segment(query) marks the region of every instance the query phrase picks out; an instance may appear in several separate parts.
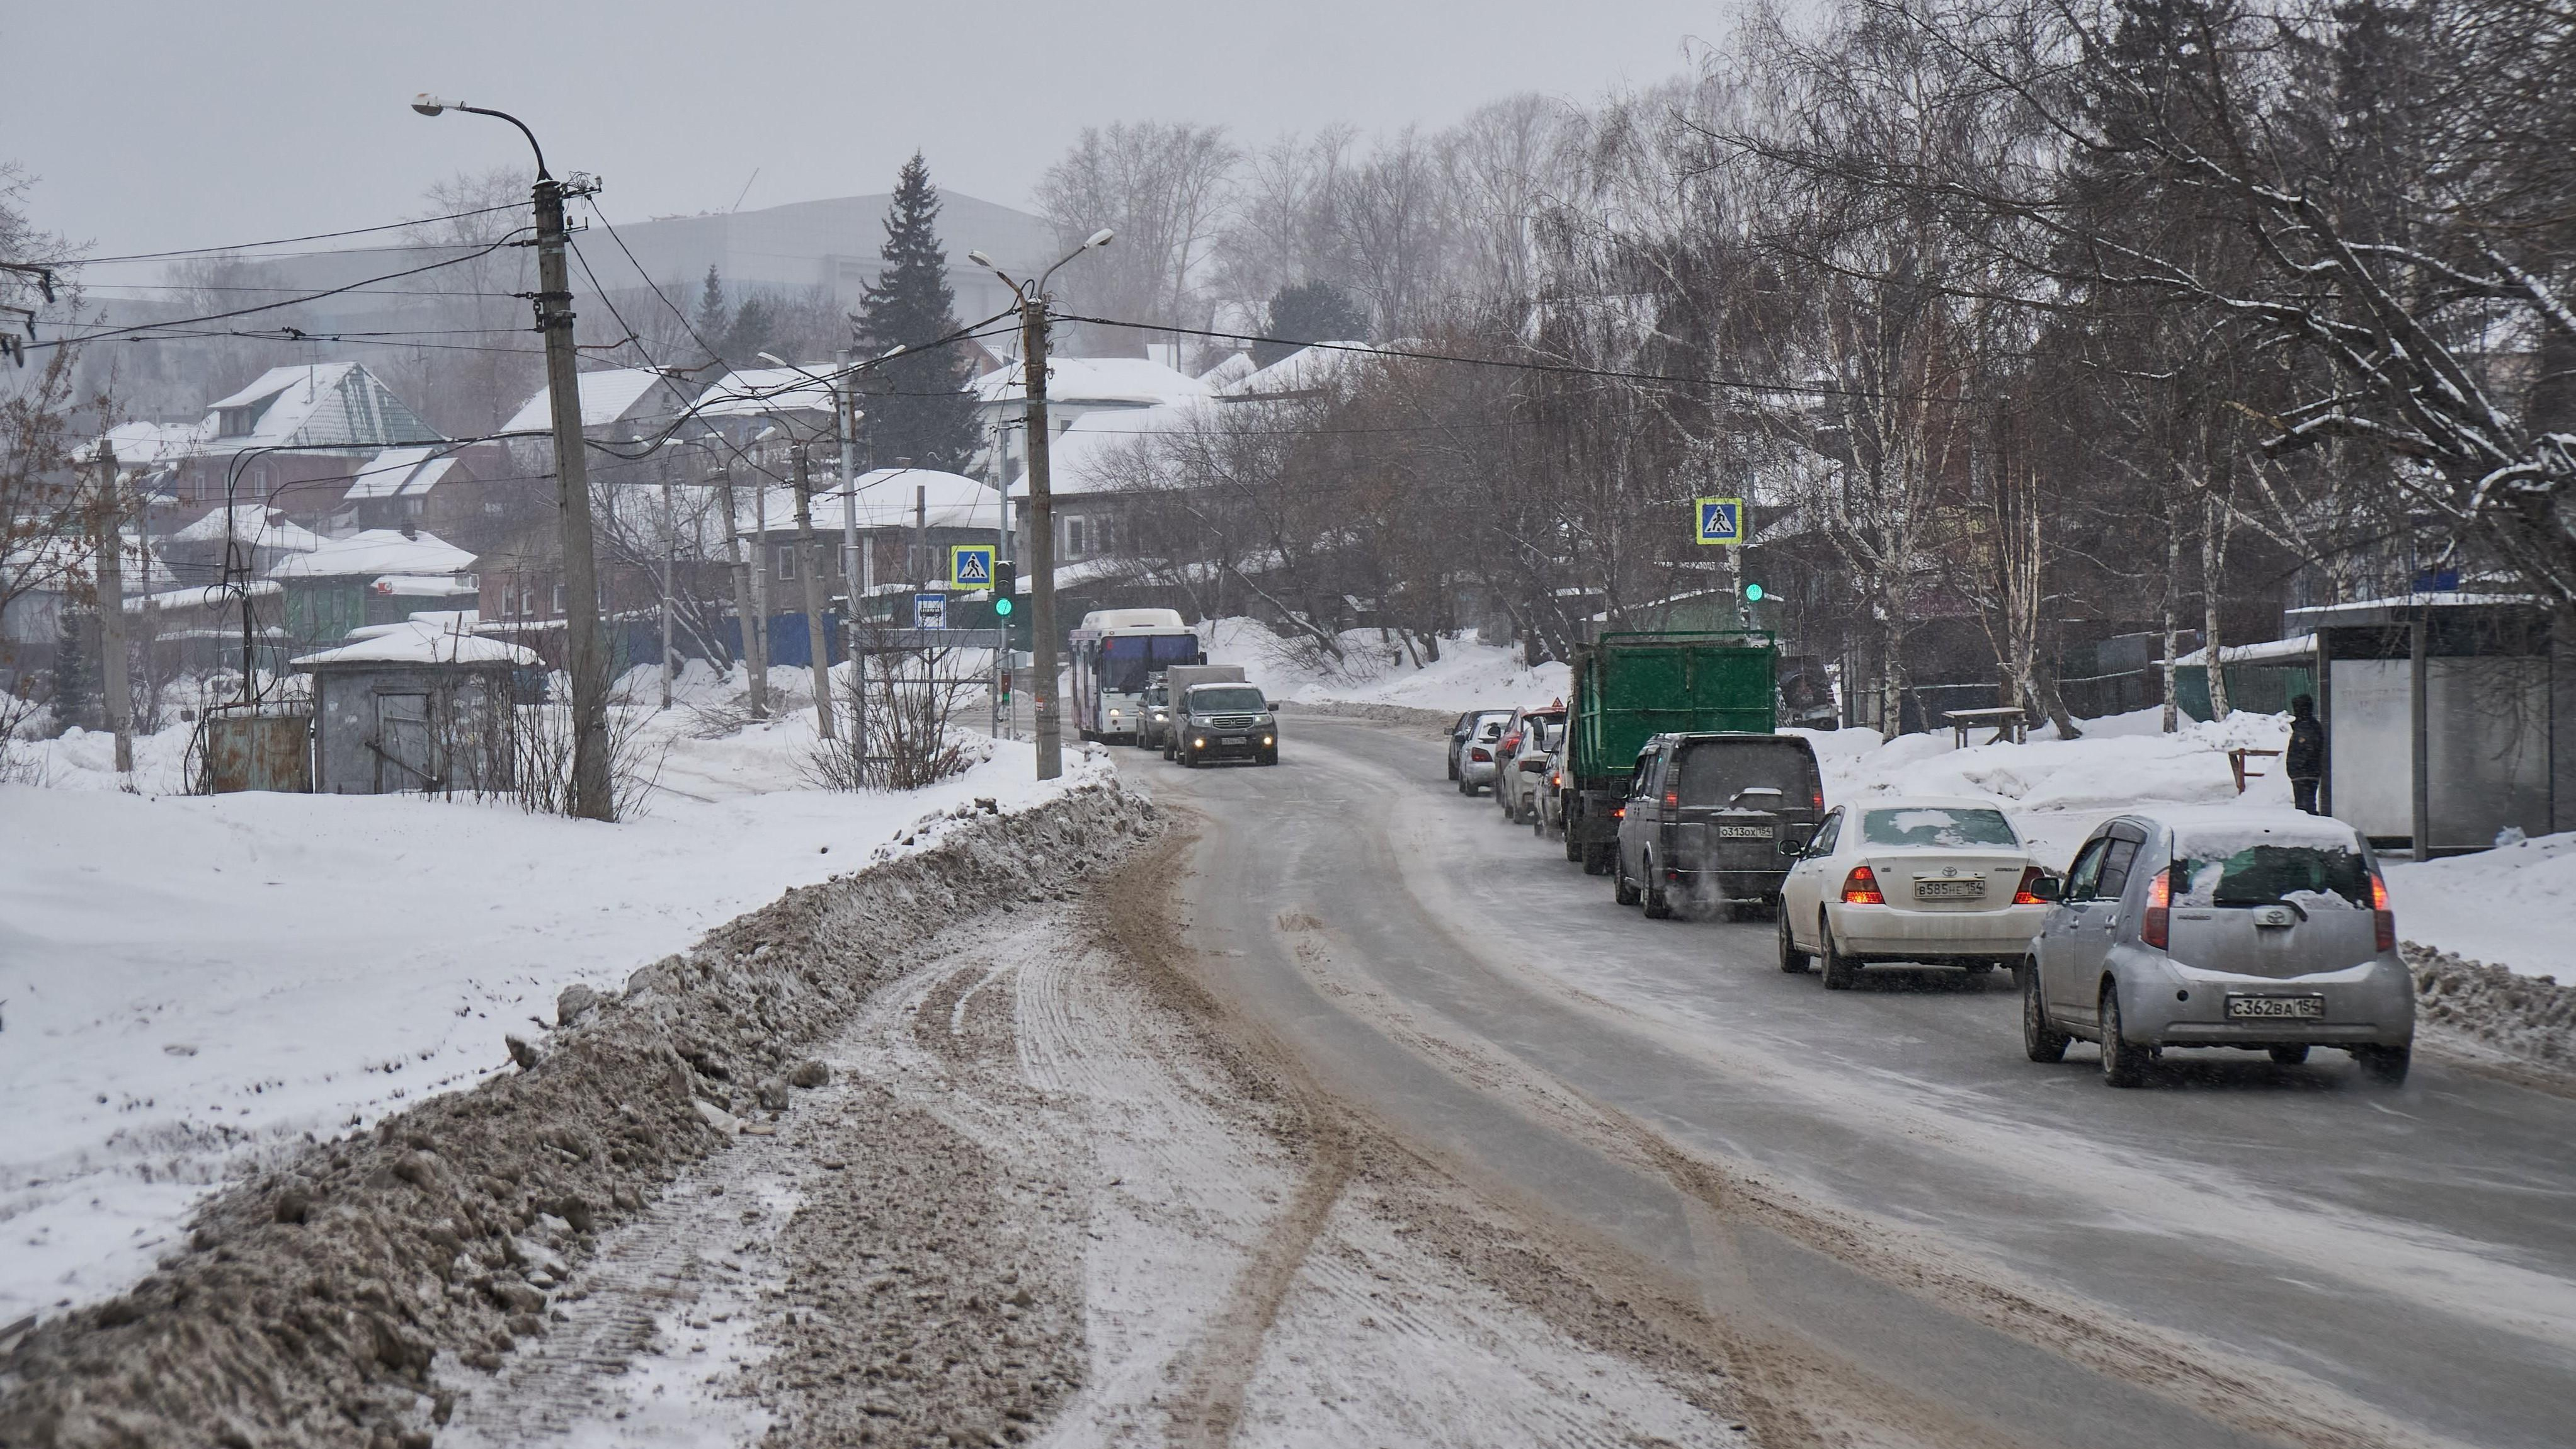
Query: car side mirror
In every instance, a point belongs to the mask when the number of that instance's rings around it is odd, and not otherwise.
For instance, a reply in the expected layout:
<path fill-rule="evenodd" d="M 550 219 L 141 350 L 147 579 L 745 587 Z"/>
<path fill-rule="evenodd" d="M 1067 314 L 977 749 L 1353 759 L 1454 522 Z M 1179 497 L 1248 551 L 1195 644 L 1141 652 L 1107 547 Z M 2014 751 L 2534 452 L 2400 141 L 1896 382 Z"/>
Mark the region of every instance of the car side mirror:
<path fill-rule="evenodd" d="M 2042 902 L 2055 903 L 2064 900 L 2064 881 L 2058 876 L 2043 874 L 2030 884 L 2028 892 Z"/>

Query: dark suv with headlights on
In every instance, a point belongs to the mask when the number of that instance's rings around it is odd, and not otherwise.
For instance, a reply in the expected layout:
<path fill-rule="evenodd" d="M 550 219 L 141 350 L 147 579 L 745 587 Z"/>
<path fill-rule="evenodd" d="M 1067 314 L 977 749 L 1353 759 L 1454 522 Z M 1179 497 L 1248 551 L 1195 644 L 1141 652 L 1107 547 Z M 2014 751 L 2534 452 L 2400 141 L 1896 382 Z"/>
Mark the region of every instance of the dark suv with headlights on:
<path fill-rule="evenodd" d="M 1264 766 L 1278 763 L 1276 714 L 1258 687 L 1237 683 L 1213 683 L 1190 686 L 1176 703 L 1170 726 L 1178 759 L 1191 769 L 1216 759 L 1247 759 Z"/>

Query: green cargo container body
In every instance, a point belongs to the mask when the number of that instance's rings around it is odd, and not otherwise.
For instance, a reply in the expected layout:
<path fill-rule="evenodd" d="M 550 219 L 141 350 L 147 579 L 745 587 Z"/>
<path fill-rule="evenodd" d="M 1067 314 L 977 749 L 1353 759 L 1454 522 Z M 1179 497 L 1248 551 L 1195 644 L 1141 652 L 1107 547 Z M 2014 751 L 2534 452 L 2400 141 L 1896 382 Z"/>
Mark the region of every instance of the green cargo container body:
<path fill-rule="evenodd" d="M 1574 662 L 1570 767 L 1565 784 L 1568 857 L 1601 850 L 1617 836 L 1616 803 L 1625 797 L 1628 777 L 1646 741 L 1657 734 L 1688 732 L 1774 733 L 1777 726 L 1778 646 L 1768 631 L 1692 631 L 1655 633 L 1608 633 L 1578 651 Z"/>

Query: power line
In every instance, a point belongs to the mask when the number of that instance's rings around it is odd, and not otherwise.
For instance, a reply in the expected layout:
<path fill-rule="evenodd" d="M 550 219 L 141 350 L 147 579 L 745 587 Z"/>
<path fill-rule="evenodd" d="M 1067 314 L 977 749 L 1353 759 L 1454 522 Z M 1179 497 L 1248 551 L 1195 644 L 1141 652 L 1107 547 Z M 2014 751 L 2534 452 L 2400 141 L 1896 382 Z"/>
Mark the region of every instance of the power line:
<path fill-rule="evenodd" d="M 526 203 L 514 203 L 419 219 L 330 232 L 255 242 L 93 258 L 78 258 L 53 264 L 66 269 L 81 266 L 155 260 L 225 253 L 409 228 L 521 209 Z M 442 243 L 422 243 L 423 247 Z"/>
<path fill-rule="evenodd" d="M 28 344 L 30 348 L 51 347 L 95 341 L 158 327 L 184 326 L 271 311 L 358 290 L 374 282 L 416 275 L 476 259 L 514 243 L 509 236 L 465 255 L 273 303 L 269 303 L 201 316 L 127 325 L 98 332 Z"/>

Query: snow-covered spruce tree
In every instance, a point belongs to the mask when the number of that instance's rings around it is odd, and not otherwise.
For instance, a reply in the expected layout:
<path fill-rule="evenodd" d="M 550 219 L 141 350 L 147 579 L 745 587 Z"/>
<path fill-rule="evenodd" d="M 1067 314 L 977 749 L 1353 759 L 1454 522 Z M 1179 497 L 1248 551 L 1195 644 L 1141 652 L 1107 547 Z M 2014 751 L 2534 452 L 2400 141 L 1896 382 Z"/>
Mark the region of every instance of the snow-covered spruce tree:
<path fill-rule="evenodd" d="M 967 361 L 956 348 L 930 345 L 956 329 L 945 251 L 935 228 L 941 202 L 918 152 L 902 168 L 886 219 L 880 284 L 867 287 L 856 323 L 861 355 L 878 358 L 900 345 L 910 351 L 861 375 L 865 416 L 860 429 L 866 457 L 874 466 L 891 466 L 900 458 L 917 467 L 961 471 L 978 445 L 973 404 L 965 389 Z"/>
<path fill-rule="evenodd" d="M 708 268 L 691 322 L 695 334 L 709 348 L 719 348 L 731 326 L 733 316 L 717 266 L 711 262 Z"/>

